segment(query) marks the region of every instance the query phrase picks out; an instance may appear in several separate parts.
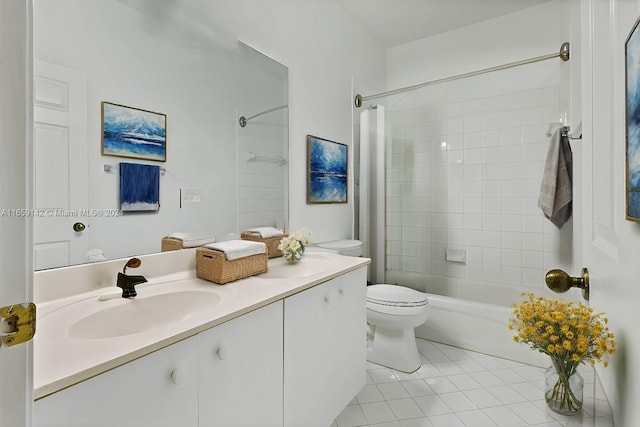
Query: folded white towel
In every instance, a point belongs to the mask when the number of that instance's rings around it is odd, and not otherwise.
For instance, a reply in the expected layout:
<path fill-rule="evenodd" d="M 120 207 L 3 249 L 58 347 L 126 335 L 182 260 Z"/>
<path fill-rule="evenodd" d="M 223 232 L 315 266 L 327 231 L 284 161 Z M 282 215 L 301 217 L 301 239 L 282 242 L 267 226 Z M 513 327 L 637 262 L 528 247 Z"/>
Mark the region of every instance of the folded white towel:
<path fill-rule="evenodd" d="M 217 240 L 214 235 L 207 235 L 194 233 L 190 233 L 176 232 L 178 233 L 173 233 L 167 236 L 170 238 L 178 239 L 183 241 L 183 248 L 190 248 L 202 246 L 208 244 L 213 243 Z"/>
<path fill-rule="evenodd" d="M 545 216 L 560 229 L 570 217 L 572 212 L 572 155 L 571 150 L 567 136 L 563 136 L 559 128 L 552 136 L 546 160 L 544 172 L 538 203 Z"/>
<path fill-rule="evenodd" d="M 266 238 L 278 236 L 283 236 L 284 234 L 283 230 L 278 229 L 273 227 L 255 227 L 257 228 L 252 228 L 246 231 L 256 232 L 254 233 L 259 233 L 262 238 Z"/>
<path fill-rule="evenodd" d="M 228 260 L 233 260 L 259 254 L 266 253 L 267 249 L 265 244 L 261 242 L 256 242 L 244 240 L 230 240 L 228 241 L 218 242 L 205 245 L 205 247 L 224 252 Z"/>

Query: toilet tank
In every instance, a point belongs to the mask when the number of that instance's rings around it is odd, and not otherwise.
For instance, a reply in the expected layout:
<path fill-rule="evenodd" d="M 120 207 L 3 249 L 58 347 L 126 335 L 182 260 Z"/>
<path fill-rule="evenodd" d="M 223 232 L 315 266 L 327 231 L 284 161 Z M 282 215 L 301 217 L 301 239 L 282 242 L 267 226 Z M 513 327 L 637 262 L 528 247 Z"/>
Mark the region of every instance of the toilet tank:
<path fill-rule="evenodd" d="M 317 248 L 347 256 L 352 256 L 357 257 L 362 255 L 362 242 L 358 240 L 344 239 L 340 240 L 319 243 L 316 246 Z"/>

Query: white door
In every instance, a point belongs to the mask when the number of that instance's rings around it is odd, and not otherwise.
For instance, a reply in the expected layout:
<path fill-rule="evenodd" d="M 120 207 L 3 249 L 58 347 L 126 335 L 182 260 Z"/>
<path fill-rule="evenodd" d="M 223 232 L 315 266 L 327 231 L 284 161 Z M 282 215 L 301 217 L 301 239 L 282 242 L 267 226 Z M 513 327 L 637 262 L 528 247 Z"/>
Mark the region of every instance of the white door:
<path fill-rule="evenodd" d="M 579 78 L 571 80 L 581 82 L 580 87 L 572 87 L 572 91 L 582 95 L 583 140 L 574 143 L 574 166 L 576 198 L 574 208 L 580 214 L 574 216 L 576 235 L 582 242 L 577 242 L 577 260 L 583 263 L 575 268 L 588 267 L 590 275 L 590 305 L 597 312 L 604 312 L 609 320 L 609 329 L 616 334 L 618 348 L 607 369 L 598 364 L 596 368 L 614 412 L 614 424 L 624 426 L 640 426 L 640 408 L 637 404 L 640 400 L 640 371 L 635 367 L 640 357 L 640 343 L 638 302 L 640 298 L 640 224 L 625 220 L 625 149 L 626 145 L 625 98 L 625 40 L 640 13 L 640 1 L 616 1 L 587 0 L 581 2 L 577 12 L 580 18 L 581 32 L 578 36 L 582 46 L 571 58 L 581 62 L 571 65 L 580 68 Z"/>
<path fill-rule="evenodd" d="M 30 140 L 31 100 L 31 52 L 29 46 L 31 27 L 31 0 L 0 0 L 0 145 L 2 152 L 0 159 L 0 210 L 6 215 L 0 215 L 0 307 L 28 301 L 31 297 L 32 280 L 30 218 L 12 214 L 30 206 L 27 175 L 30 162 L 28 144 Z M 0 346 L 0 425 L 17 427 L 30 425 L 33 383 L 31 366 L 32 354 L 32 343 L 9 346 Z"/>
<path fill-rule="evenodd" d="M 34 129 L 33 133 L 34 177 L 34 266 L 36 270 L 82 263 L 86 261 L 88 234 L 86 210 L 88 194 L 87 186 L 86 119 L 86 74 L 43 61 L 34 60 Z"/>

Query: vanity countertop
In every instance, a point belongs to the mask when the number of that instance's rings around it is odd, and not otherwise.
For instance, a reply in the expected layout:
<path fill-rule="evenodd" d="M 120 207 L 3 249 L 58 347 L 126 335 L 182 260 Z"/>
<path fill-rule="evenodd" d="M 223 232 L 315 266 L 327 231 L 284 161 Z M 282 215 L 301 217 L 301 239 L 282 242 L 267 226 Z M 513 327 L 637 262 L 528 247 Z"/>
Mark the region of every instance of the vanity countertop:
<path fill-rule="evenodd" d="M 288 266 L 283 258 L 269 259 L 269 272 L 223 285 L 219 285 L 196 277 L 194 268 L 151 278 L 148 283 L 137 286 L 138 299 L 177 292 L 198 295 L 205 293 L 215 293 L 221 301 L 210 308 L 185 315 L 175 321 L 168 318 L 175 315 L 171 309 L 167 310 L 167 321 L 162 321 L 144 331 L 103 338 L 80 338 L 70 333 L 71 327 L 78 319 L 82 319 L 109 306 L 115 307 L 137 301 L 119 298 L 99 302 L 98 297 L 113 290 L 114 286 L 100 288 L 48 300 L 38 304 L 37 331 L 34 341 L 34 398 L 38 399 L 172 344 L 254 310 L 369 264 L 370 259 L 341 256 L 333 253 L 309 251 L 298 265 Z M 287 278 L 288 271 L 295 273 Z M 320 263 L 323 268 L 316 268 Z M 163 299 L 171 301 L 171 297 Z"/>

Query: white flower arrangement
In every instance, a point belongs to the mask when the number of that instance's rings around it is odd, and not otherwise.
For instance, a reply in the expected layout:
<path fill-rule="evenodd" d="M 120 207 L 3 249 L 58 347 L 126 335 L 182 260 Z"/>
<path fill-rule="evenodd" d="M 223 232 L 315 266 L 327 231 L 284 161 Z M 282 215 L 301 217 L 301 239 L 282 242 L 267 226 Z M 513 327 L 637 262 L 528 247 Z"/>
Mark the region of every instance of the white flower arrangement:
<path fill-rule="evenodd" d="M 305 228 L 302 228 L 291 233 L 287 236 L 281 239 L 277 249 L 282 251 L 284 256 L 287 261 L 294 263 L 301 259 L 305 250 L 305 245 L 309 244 L 310 240 L 309 239 L 311 232 Z"/>

